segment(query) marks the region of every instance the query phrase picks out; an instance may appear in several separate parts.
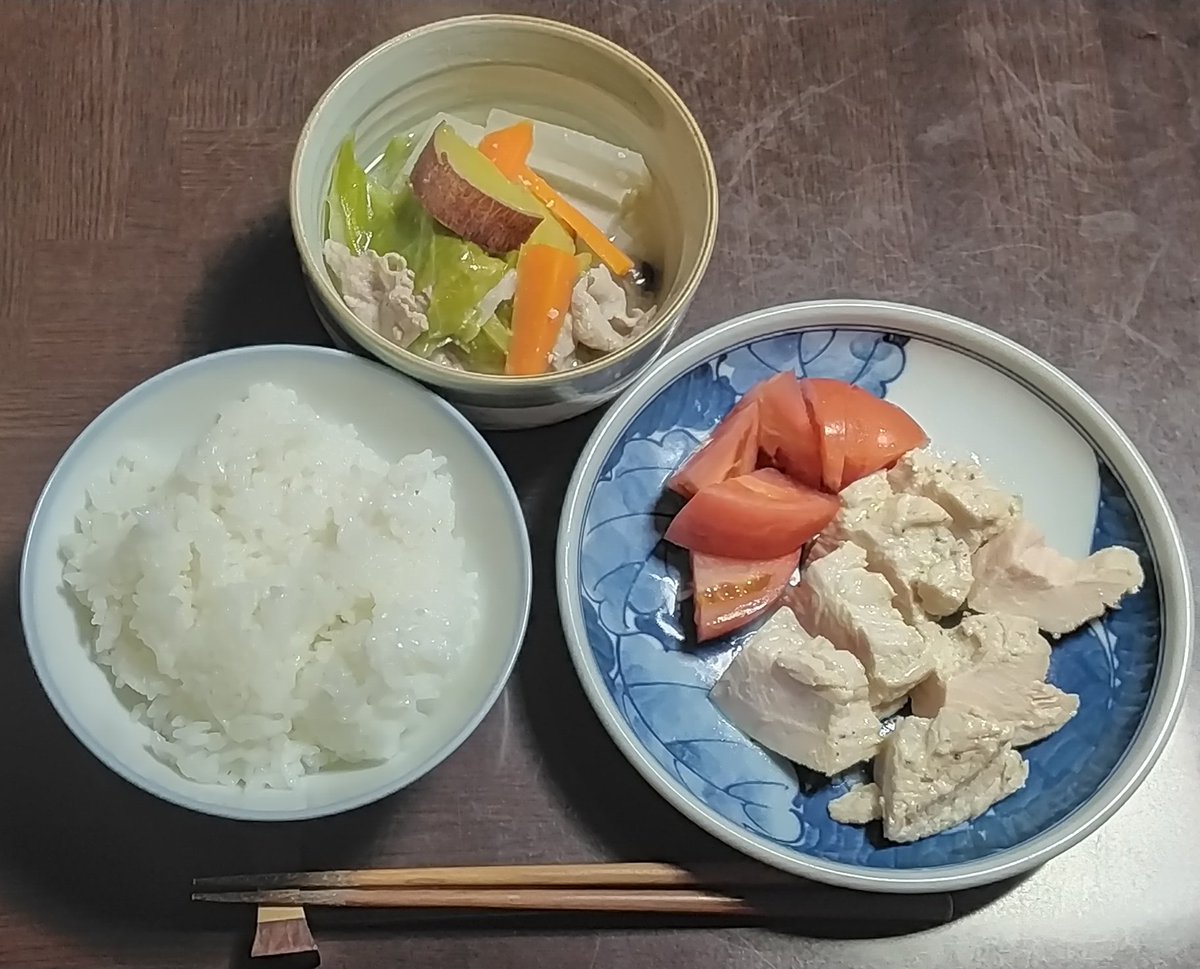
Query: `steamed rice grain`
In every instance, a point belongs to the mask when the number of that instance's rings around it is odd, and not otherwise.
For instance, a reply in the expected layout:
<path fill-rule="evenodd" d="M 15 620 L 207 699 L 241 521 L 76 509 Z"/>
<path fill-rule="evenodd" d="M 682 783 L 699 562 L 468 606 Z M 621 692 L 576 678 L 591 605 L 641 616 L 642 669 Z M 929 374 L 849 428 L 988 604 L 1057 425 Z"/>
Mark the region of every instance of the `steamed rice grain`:
<path fill-rule="evenodd" d="M 222 409 L 213 427 L 171 467 L 143 452 L 129 451 L 105 482 L 92 489 L 75 533 L 64 542 L 66 582 L 92 614 L 95 659 L 110 669 L 117 688 L 133 692 L 133 714 L 153 727 L 156 753 L 193 780 L 216 784 L 282 787 L 329 764 L 381 761 L 398 753 L 435 706 L 462 657 L 478 616 L 476 578 L 465 566 L 462 540 L 454 534 L 455 508 L 444 460 L 425 450 L 390 464 L 359 440 L 353 428 L 322 419 L 291 391 L 264 383 Z"/>

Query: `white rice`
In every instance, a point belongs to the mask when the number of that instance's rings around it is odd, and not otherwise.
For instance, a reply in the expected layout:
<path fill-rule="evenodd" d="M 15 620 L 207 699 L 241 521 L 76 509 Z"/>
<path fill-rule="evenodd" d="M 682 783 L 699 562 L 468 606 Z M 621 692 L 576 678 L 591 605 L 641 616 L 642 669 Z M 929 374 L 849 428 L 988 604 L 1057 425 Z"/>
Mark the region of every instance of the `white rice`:
<path fill-rule="evenodd" d="M 92 616 L 95 656 L 132 700 L 134 715 L 154 728 L 156 753 L 196 782 L 286 788 L 303 775 L 335 762 L 381 761 L 398 753 L 436 704 L 470 640 L 478 611 L 476 577 L 465 569 L 462 540 L 454 535 L 455 509 L 444 461 L 425 450 L 391 465 L 359 440 L 353 428 L 322 419 L 288 390 L 266 384 L 222 408 L 215 424 L 172 468 L 146 454 L 128 454 L 90 496 L 77 518 L 79 531 L 64 541 L 65 579 Z"/>

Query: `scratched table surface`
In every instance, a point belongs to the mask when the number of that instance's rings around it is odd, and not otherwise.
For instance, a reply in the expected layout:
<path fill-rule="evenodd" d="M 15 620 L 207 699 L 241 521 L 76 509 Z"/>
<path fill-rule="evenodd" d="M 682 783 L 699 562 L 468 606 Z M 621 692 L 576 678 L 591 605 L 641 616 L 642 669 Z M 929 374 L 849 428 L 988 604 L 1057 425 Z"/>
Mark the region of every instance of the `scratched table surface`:
<path fill-rule="evenodd" d="M 691 105 L 713 148 L 723 197 L 718 249 L 685 328 L 690 333 L 742 311 L 786 300 L 835 296 L 882 297 L 935 307 L 987 324 L 1047 357 L 1094 394 L 1132 436 L 1161 480 L 1192 549 L 1200 539 L 1198 366 L 1200 347 L 1200 7 L 1182 2 L 650 2 L 468 4 L 459 2 L 54 2 L 7 0 L 0 8 L 0 467 L 0 539 L 5 569 L 0 678 L 0 735 L 10 738 L 0 788 L 0 964 L 25 967 L 218 967 L 241 964 L 248 942 L 247 914 L 189 905 L 189 878 L 203 872 L 315 867 L 720 857 L 724 852 L 657 798 L 617 753 L 588 707 L 568 662 L 552 593 L 554 533 L 561 495 L 595 416 L 544 430 L 493 437 L 529 514 L 537 577 L 534 616 L 515 678 L 486 722 L 446 764 L 406 791 L 344 818 L 286 826 L 252 826 L 195 816 L 155 801 L 111 775 L 72 739 L 46 702 L 27 663 L 14 599 L 19 548 L 36 494 L 64 447 L 109 402 L 158 370 L 207 351 L 257 342 L 326 342 L 303 292 L 283 207 L 289 163 L 301 121 L 322 90 L 352 59 L 393 34 L 438 17 L 505 8 L 569 19 L 615 39 L 657 67 Z M 1143 788 L 1098 834 L 1020 882 L 960 896 L 958 919 L 928 930 L 883 925 L 888 899 L 866 899 L 859 918 L 787 930 L 537 922 L 477 928 L 318 926 L 325 966 L 802 967 L 1193 967 L 1200 962 L 1200 708 L 1193 690 L 1172 743 Z"/>

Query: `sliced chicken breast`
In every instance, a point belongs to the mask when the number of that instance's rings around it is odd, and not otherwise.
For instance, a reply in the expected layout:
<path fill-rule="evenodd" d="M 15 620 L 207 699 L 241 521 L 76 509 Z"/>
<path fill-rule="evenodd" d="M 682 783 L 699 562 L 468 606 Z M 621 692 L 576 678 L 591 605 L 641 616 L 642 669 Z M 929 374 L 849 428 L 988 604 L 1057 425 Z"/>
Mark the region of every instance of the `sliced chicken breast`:
<path fill-rule="evenodd" d="M 972 585 L 970 550 L 950 529 L 951 516 L 935 502 L 924 496 L 894 493 L 882 471 L 854 484 L 842 494 L 842 509 L 826 531 L 832 542 L 851 541 L 865 550 L 869 569 L 885 576 L 895 592 L 895 604 L 905 618 L 912 621 L 924 616 L 940 617 L 952 614 L 961 607 Z"/>
<path fill-rule="evenodd" d="M 816 635 L 825 637 L 837 648 L 853 654 L 865 668 L 870 683 L 872 704 L 882 709 L 901 698 L 932 670 L 926 641 L 918 631 L 907 623 L 892 603 L 893 589 L 885 578 L 867 569 L 867 553 L 854 543 L 847 542 L 808 566 L 790 598 L 802 625 Z"/>
<path fill-rule="evenodd" d="M 1049 547 L 1039 529 L 1022 519 L 978 550 L 973 557 L 974 584 L 967 600 L 968 607 L 979 612 L 1002 613 L 1033 619 L 1044 632 L 1057 636 L 1070 632 L 1116 606 L 1123 597 L 1140 589 L 1144 581 L 1143 570 L 1135 551 L 1119 546 L 1103 549 L 1082 560 L 1074 560 Z"/>
<path fill-rule="evenodd" d="M 855 786 L 851 790 L 830 802 L 828 806 L 828 813 L 832 819 L 841 823 L 862 825 L 882 818 L 882 804 L 881 791 L 877 783 L 869 783 Z"/>
<path fill-rule="evenodd" d="M 741 731 L 768 748 L 804 766 L 830 776 L 874 756 L 881 742 L 881 725 L 870 707 L 868 680 L 863 667 L 852 654 L 837 649 L 826 639 L 808 635 L 789 608 L 780 608 L 736 655 L 709 695 L 723 715 Z"/>
<path fill-rule="evenodd" d="M 1017 497 L 996 486 L 975 462 L 949 460 L 924 447 L 905 454 L 888 474 L 889 482 L 895 491 L 925 497 L 935 502 L 947 512 L 952 521 L 951 530 L 973 551 L 989 539 L 1005 530 L 1021 513 L 1021 502 Z"/>
<path fill-rule="evenodd" d="M 1012 747 L 1010 730 L 972 716 L 949 712 L 934 718 L 906 717 L 888 737 L 876 762 L 875 773 L 881 792 L 884 833 L 889 840 L 904 843 L 928 837 L 980 816 L 991 806 L 1024 786 L 1029 767 Z"/>

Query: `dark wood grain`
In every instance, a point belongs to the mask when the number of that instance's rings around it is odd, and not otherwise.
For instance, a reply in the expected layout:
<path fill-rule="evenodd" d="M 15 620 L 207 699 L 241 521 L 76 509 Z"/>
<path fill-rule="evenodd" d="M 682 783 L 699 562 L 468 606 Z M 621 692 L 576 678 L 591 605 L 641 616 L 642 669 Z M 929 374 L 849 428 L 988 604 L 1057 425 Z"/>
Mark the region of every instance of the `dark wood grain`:
<path fill-rule="evenodd" d="M 134 384 L 171 364 L 215 348 L 272 340 L 325 342 L 303 292 L 284 212 L 287 164 L 307 108 L 348 61 L 395 32 L 438 17 L 489 9 L 525 10 L 582 23 L 622 43 L 657 67 L 693 107 L 714 148 L 723 196 L 718 252 L 686 326 L 689 332 L 766 303 L 834 294 L 907 300 L 965 315 L 1014 337 L 1068 371 L 1123 424 L 1159 475 L 1193 549 L 1200 539 L 1197 355 L 1200 351 L 1200 6 L 1178 0 L 1136 3 L 964 0 L 898 3 L 828 2 L 386 2 L 5 0 L 0 14 L 0 538 L 3 548 L 0 732 L 11 740 L 0 785 L 0 964 L 27 967 L 217 967 L 241 963 L 252 920 L 188 905 L 190 878 L 225 871 L 622 859 L 721 860 L 727 853 L 674 814 L 626 765 L 590 713 L 565 654 L 552 592 L 554 532 L 562 491 L 594 416 L 537 433 L 497 435 L 493 442 L 521 491 L 535 546 L 538 602 L 516 678 L 486 723 L 450 761 L 412 788 L 375 806 L 326 822 L 267 828 L 196 817 L 154 801 L 115 778 L 70 738 L 42 696 L 24 654 L 15 602 L 17 555 L 35 495 L 58 456 L 91 417 Z M 1193 859 L 1200 820 L 1200 714 L 1193 699 L 1163 762 L 1132 802 L 1098 835 L 1021 883 L 959 897 L 967 918 L 929 933 L 880 941 L 881 924 L 866 917 L 852 935 L 799 918 L 797 931 L 524 923 L 468 932 L 410 925 L 384 932 L 343 925 L 319 926 L 325 966 L 836 967 L 1193 966 L 1200 962 L 1200 876 Z M 888 901 L 868 899 L 862 910 L 886 914 Z"/>

